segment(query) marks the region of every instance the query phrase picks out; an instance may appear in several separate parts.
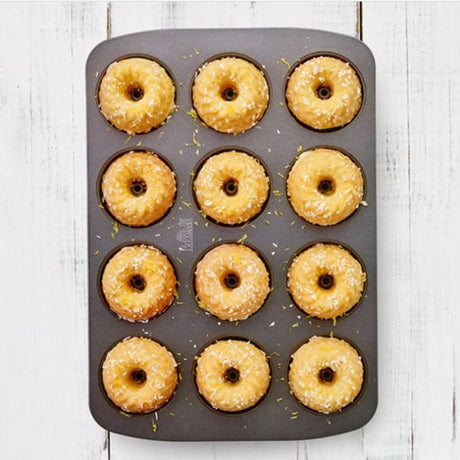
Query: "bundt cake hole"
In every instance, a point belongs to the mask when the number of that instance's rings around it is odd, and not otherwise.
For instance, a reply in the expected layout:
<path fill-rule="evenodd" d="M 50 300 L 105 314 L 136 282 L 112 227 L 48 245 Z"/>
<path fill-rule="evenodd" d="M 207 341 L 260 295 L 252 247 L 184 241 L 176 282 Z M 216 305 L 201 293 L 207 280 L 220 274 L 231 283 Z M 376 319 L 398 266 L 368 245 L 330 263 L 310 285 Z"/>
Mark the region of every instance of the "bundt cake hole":
<path fill-rule="evenodd" d="M 240 283 L 240 280 L 238 275 L 234 273 L 228 273 L 224 278 L 224 284 L 230 289 L 234 289 L 238 287 Z"/>
<path fill-rule="evenodd" d="M 132 101 L 136 102 L 141 100 L 143 98 L 144 94 L 144 90 L 139 86 L 136 86 L 129 89 L 129 97 Z"/>
<path fill-rule="evenodd" d="M 139 291 L 143 291 L 145 288 L 146 282 L 144 277 L 140 275 L 133 275 L 130 280 L 131 286 L 135 289 Z"/>
<path fill-rule="evenodd" d="M 231 85 L 227 85 L 222 88 L 221 93 L 222 98 L 226 101 L 231 101 L 235 100 L 238 96 L 238 93 L 237 88 Z"/>
<path fill-rule="evenodd" d="M 144 383 L 147 377 L 145 371 L 141 369 L 136 369 L 131 372 L 131 377 L 132 381 L 138 384 L 140 384 Z"/>
<path fill-rule="evenodd" d="M 224 379 L 228 382 L 232 383 L 236 383 L 240 378 L 240 373 L 238 369 L 231 367 L 232 368 L 228 368 L 224 373 Z"/>
<path fill-rule="evenodd" d="M 319 99 L 325 100 L 329 99 L 332 95 L 332 91 L 330 87 L 326 85 L 320 85 L 316 90 L 316 95 L 317 95 Z"/>
<path fill-rule="evenodd" d="M 332 275 L 328 274 L 324 274 L 326 275 L 321 275 L 318 279 L 318 285 L 323 289 L 327 290 L 331 289 L 334 283 L 334 279 Z"/>
<path fill-rule="evenodd" d="M 322 179 L 318 185 L 318 191 L 322 194 L 327 195 L 333 193 L 334 189 L 334 184 L 332 180 L 328 179 Z"/>
<path fill-rule="evenodd" d="M 147 187 L 144 181 L 140 180 L 135 180 L 130 184 L 130 189 L 133 195 L 138 196 L 140 196 L 146 193 Z"/>
<path fill-rule="evenodd" d="M 320 369 L 318 376 L 321 382 L 324 382 L 329 383 L 333 381 L 335 374 L 334 370 L 329 367 L 325 367 L 325 368 Z"/>
<path fill-rule="evenodd" d="M 230 179 L 226 181 L 223 186 L 224 192 L 229 196 L 235 196 L 238 191 L 238 181 L 234 179 Z"/>

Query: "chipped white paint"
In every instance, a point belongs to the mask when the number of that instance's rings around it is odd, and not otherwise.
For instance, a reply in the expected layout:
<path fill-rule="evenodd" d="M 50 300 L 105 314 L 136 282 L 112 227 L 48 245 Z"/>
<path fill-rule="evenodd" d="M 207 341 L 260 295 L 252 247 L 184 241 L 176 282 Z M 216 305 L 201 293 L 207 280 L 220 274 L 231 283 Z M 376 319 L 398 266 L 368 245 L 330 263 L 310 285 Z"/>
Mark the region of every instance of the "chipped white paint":
<path fill-rule="evenodd" d="M 0 232 L 4 246 L 0 274 L 3 284 L 0 320 L 2 341 L 0 392 L 3 396 L 0 429 L 0 457 L 7 459 L 45 458 L 54 459 L 178 459 L 223 460 L 228 458 L 276 460 L 338 459 L 345 460 L 384 459 L 415 459 L 444 460 L 460 458 L 459 429 L 455 422 L 455 401 L 460 380 L 459 325 L 455 288 L 459 275 L 460 250 L 456 237 L 460 216 L 460 108 L 458 92 L 460 85 L 460 3 L 366 3 L 362 6 L 361 31 L 377 60 L 377 130 L 379 282 L 379 352 L 380 406 L 374 419 L 364 428 L 338 437 L 303 442 L 177 443 L 144 441 L 106 433 L 93 422 L 87 404 L 86 197 L 84 62 L 91 48 L 106 37 L 107 29 L 113 36 L 141 30 L 172 27 L 217 27 L 284 26 L 311 27 L 355 35 L 360 29 L 356 3 L 247 2 L 113 3 L 108 9 L 105 3 L 83 3 L 1 4 L 0 9 L 0 141 L 3 166 L 0 170 L 2 189 Z"/>

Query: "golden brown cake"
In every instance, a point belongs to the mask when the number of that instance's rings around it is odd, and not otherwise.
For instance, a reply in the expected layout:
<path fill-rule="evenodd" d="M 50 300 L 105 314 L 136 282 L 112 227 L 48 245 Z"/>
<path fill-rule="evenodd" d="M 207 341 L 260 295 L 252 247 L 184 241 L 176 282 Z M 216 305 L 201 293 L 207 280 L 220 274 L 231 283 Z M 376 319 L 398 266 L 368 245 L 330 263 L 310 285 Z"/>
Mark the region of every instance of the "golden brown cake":
<path fill-rule="evenodd" d="M 294 396 L 303 404 L 313 410 L 327 414 L 339 411 L 353 402 L 360 392 L 363 384 L 364 372 L 361 358 L 357 351 L 346 341 L 335 338 L 314 336 L 297 350 L 292 356 L 289 372 L 289 386 Z"/>
<path fill-rule="evenodd" d="M 233 150 L 211 156 L 200 169 L 193 185 L 196 198 L 201 209 L 204 213 L 217 222 L 229 225 L 241 224 L 248 221 L 257 215 L 261 210 L 268 197 L 269 185 L 269 180 L 264 168 L 256 158 L 243 152 L 238 152 Z"/>
<path fill-rule="evenodd" d="M 229 412 L 238 412 L 248 409 L 258 403 L 268 390 L 270 379 L 270 370 L 265 353 L 257 347 L 251 343 L 240 340 L 231 339 L 229 340 L 221 340 L 207 347 L 198 358 L 196 368 L 196 382 L 199 392 L 214 409 Z"/>
<path fill-rule="evenodd" d="M 141 245 L 130 245 L 121 249 L 109 260 L 104 269 L 102 280 L 102 289 L 106 300 L 111 310 L 124 319 L 130 321 L 146 321 L 162 313 L 173 301 L 176 290 L 176 277 L 174 269 L 167 257 L 159 250 L 153 246 Z"/>
<path fill-rule="evenodd" d="M 177 386 L 178 378 L 175 359 L 169 350 L 152 339 L 136 337 L 131 337 L 123 340 L 108 352 L 102 367 L 102 378 L 104 387 L 108 397 L 113 403 L 124 411 L 132 413 L 146 413 L 158 410 L 170 400 Z"/>
<path fill-rule="evenodd" d="M 289 109 L 299 121 L 317 130 L 322 130 L 341 127 L 351 122 L 358 112 L 362 103 L 362 90 L 360 80 L 355 71 L 348 63 L 336 58 L 323 56 L 310 59 L 296 67 L 289 79 L 287 86 L 286 93 Z"/>
<path fill-rule="evenodd" d="M 195 288 L 199 306 L 220 319 L 234 321 L 246 319 L 261 308 L 270 291 L 270 283 L 269 274 L 263 261 L 256 252 L 243 244 L 231 243 L 219 245 L 210 251 L 198 262 L 195 273 Z"/>
<path fill-rule="evenodd" d="M 269 97 L 268 85 L 264 75 L 255 65 L 241 58 L 227 57 L 207 62 L 199 71 L 195 79 L 192 91 L 193 104 L 200 118 L 210 127 L 220 132 L 236 134 L 246 131 L 258 123 L 267 109 Z"/>
<path fill-rule="evenodd" d="M 336 150 L 325 148 L 318 148 L 303 152 L 293 165 L 287 180 L 287 191 L 290 202 L 295 212 L 301 217 L 313 224 L 325 226 L 335 225 L 350 216 L 359 206 L 363 199 L 364 189 L 364 181 L 360 168 L 346 155 Z"/>
<path fill-rule="evenodd" d="M 349 251 L 336 244 L 326 244 L 318 243 L 305 250 L 294 259 L 288 271 L 288 289 L 296 304 L 304 311 L 310 315 L 323 319 L 332 319 L 344 314 L 359 302 L 363 292 L 366 276 L 359 261 L 353 257 Z"/>
<path fill-rule="evenodd" d="M 103 177 L 101 185 L 103 200 L 108 210 L 116 220 L 128 226 L 141 227 L 150 225 L 161 219 L 169 210 L 173 204 L 176 191 L 176 181 L 174 173 L 158 156 L 150 152 L 131 151 L 122 155 L 110 164 Z"/>
<path fill-rule="evenodd" d="M 99 91 L 99 103 L 100 109 L 105 118 L 118 129 L 133 135 L 134 134 L 146 133 L 159 126 L 170 116 L 174 108 L 175 88 L 172 80 L 162 66 L 153 60 L 142 58 L 129 58 L 114 63 L 109 66 L 101 81 Z"/>

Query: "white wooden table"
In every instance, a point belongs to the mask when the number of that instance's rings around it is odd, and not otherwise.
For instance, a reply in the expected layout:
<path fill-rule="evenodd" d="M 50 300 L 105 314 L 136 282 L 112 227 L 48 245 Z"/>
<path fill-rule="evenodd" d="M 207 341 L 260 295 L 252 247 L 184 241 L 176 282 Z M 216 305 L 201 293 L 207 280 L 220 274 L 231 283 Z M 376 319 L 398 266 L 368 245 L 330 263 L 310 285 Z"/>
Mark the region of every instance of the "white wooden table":
<path fill-rule="evenodd" d="M 0 358 L 0 459 L 198 459 L 202 460 L 297 459 L 460 459 L 460 433 L 456 418 L 460 386 L 460 308 L 456 286 L 460 282 L 458 230 L 460 215 L 460 3 L 448 3 L 236 3 L 0 3 L 0 184 L 1 289 L 0 314 L 1 341 Z M 168 443 L 137 440 L 105 432 L 90 417 L 87 400 L 87 317 L 86 190 L 84 64 L 90 49 L 108 37 L 147 29 L 204 26 L 213 27 L 290 26 L 319 28 L 361 37 L 373 50 L 377 63 L 377 130 L 379 290 L 379 356 L 380 404 L 374 419 L 362 429 L 337 437 L 304 442 Z"/>

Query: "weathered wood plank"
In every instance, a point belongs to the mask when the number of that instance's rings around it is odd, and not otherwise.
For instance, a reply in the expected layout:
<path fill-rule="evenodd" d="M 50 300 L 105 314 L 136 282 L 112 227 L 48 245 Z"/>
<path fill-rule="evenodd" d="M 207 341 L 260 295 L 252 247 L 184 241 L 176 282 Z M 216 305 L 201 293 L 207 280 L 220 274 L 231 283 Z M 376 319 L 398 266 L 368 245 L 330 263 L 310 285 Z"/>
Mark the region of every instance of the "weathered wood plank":
<path fill-rule="evenodd" d="M 165 28 L 244 27 L 294 27 L 315 28 L 353 35 L 357 35 L 357 4 L 353 2 L 218 2 L 154 2 L 150 3 L 138 2 L 116 2 L 111 2 L 111 31 L 113 36 L 146 30 Z"/>
<path fill-rule="evenodd" d="M 412 354 L 414 364 L 412 396 L 412 409 L 413 451 L 416 458 L 450 458 L 454 428 L 452 419 L 455 382 L 459 382 L 458 349 L 458 323 L 457 304 L 453 288 L 459 278 L 460 272 L 458 264 L 460 253 L 456 231 L 460 222 L 459 198 L 456 191 L 460 190 L 459 145 L 458 127 L 460 120 L 452 112 L 459 82 L 460 42 L 457 21 L 460 16 L 460 4 L 407 4 L 408 69 L 408 83 L 411 234 L 411 279 L 413 312 L 411 338 L 413 343 Z"/>
<path fill-rule="evenodd" d="M 378 183 L 379 227 L 380 407 L 375 418 L 365 429 L 365 451 L 368 458 L 400 458 L 445 459 L 459 457 L 458 428 L 455 424 L 455 389 L 459 383 L 458 316 L 454 288 L 459 276 L 456 228 L 460 222 L 459 197 L 460 167 L 458 153 L 460 146 L 459 133 L 455 128 L 460 122 L 459 105 L 454 103 L 460 76 L 459 33 L 455 18 L 460 16 L 460 4 L 413 3 L 403 4 L 365 3 L 363 10 L 363 37 L 376 55 L 378 80 L 377 93 L 380 97 L 378 107 Z"/>
<path fill-rule="evenodd" d="M 27 3 L 1 5 L 0 24 L 0 102 L 0 137 L 2 166 L 0 173 L 2 188 L 0 231 L 2 243 L 2 262 L 0 266 L 0 278 L 3 282 L 0 322 L 2 340 L 0 392 L 3 396 L 0 444 L 1 458 L 20 459 L 44 457 L 51 459 L 108 458 L 106 434 L 92 419 L 88 411 L 87 368 L 86 170 L 84 69 L 86 57 L 92 47 L 105 37 L 105 6 L 100 4 L 68 3 L 31 4 Z"/>
<path fill-rule="evenodd" d="M 410 458 L 410 432 L 407 428 L 411 422 L 410 402 L 411 386 L 408 358 L 411 352 L 411 345 L 408 332 L 411 324 L 410 255 L 409 176 L 408 150 L 409 146 L 407 127 L 408 114 L 407 99 L 407 68 L 406 13 L 404 3 L 371 4 L 366 2 L 363 6 L 363 40 L 370 46 L 376 59 L 377 75 L 377 186 L 378 228 L 379 338 L 379 406 L 373 420 L 365 429 L 365 445 L 374 458 Z"/>

